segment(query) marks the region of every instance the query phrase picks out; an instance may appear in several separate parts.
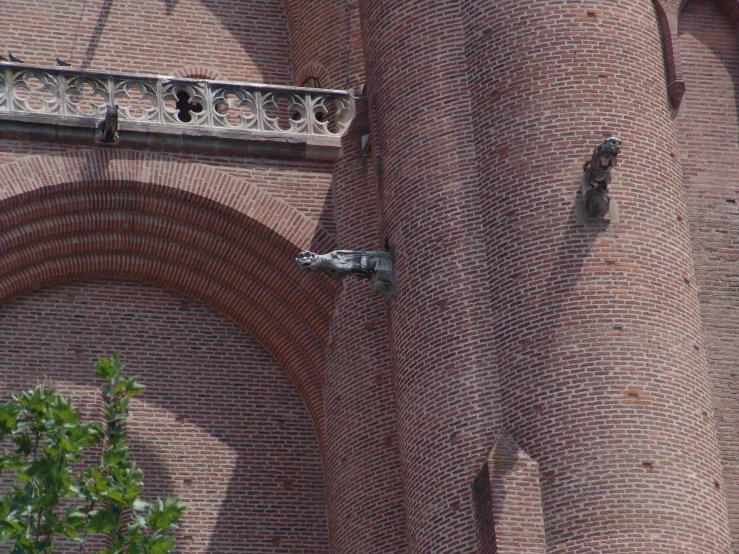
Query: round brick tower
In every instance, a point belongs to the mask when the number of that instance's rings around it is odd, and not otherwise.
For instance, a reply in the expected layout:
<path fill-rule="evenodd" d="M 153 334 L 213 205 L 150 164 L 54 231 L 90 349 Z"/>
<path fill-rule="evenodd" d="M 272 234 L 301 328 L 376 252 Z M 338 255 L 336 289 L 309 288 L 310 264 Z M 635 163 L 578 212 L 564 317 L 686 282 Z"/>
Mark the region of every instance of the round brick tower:
<path fill-rule="evenodd" d="M 729 552 L 726 509 L 703 347 L 674 116 L 667 96 L 660 36 L 654 6 L 647 0 L 593 3 L 468 1 L 360 2 L 384 230 L 395 253 L 400 292 L 391 308 L 391 341 L 411 552 L 431 552 L 442 543 L 447 551 L 473 551 L 476 545 L 472 509 L 464 488 L 501 425 L 539 465 L 548 553 L 600 552 L 701 553 Z M 613 134 L 623 139 L 625 148 L 610 188 L 621 218 L 578 224 L 574 207 L 585 162 L 597 144 Z"/>
<path fill-rule="evenodd" d="M 726 507 L 704 354 L 674 115 L 667 96 L 658 21 L 650 0 L 582 3 L 544 1 L 530 2 L 465 1 L 468 58 L 479 172 L 482 183 L 485 237 L 492 266 L 492 305 L 500 316 L 494 322 L 504 426 L 539 464 L 548 554 L 583 552 L 729 553 Z M 578 223 L 573 205 L 586 162 L 597 144 L 613 134 L 623 139 L 624 151 L 612 175 L 611 194 L 620 209 L 619 221 Z"/>
<path fill-rule="evenodd" d="M 464 28 L 457 0 L 370 0 L 360 2 L 375 154 L 378 170 L 383 232 L 393 250 L 399 279 L 399 293 L 390 308 L 390 334 L 410 552 L 471 552 L 476 550 L 475 526 L 469 489 L 499 428 L 496 415 L 495 388 L 487 282 L 489 281 L 474 155 L 474 139 L 469 100 L 460 101 L 468 86 L 465 76 Z"/>

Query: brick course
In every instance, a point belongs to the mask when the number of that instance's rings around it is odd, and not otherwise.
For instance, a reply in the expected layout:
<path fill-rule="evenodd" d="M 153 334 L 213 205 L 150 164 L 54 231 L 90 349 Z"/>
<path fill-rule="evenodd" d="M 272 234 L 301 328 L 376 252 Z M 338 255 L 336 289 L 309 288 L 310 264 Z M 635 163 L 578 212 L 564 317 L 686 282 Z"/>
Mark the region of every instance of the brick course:
<path fill-rule="evenodd" d="M 659 30 L 652 2 L 626 1 L 588 5 L 536 1 L 524 10 L 515 2 L 468 3 L 468 53 L 477 137 L 479 173 L 485 185 L 483 200 L 488 251 L 495 273 L 491 276 L 496 344 L 505 427 L 540 467 L 547 552 L 727 552 L 729 547 L 724 495 L 714 484 L 722 480 L 713 422 L 700 415 L 712 405 L 704 357 L 677 142 L 677 131 L 667 95 Z M 611 134 L 624 138 L 624 148 L 610 188 L 622 214 L 618 224 L 576 225 L 573 207 L 584 163 L 596 145 Z"/>
<path fill-rule="evenodd" d="M 73 192 L 61 185 L 7 200 L 2 226 L 3 244 L 6 252 L 2 260 L 0 297 L 8 299 L 24 291 L 72 278 L 103 275 L 134 278 L 173 288 L 215 306 L 244 325 L 278 358 L 302 392 L 312 414 L 319 434 L 323 434 L 323 412 L 320 384 L 326 366 L 321 352 L 328 337 L 328 318 L 332 308 L 331 289 L 298 270 L 281 246 L 291 253 L 298 249 L 277 240 L 276 228 L 270 237 L 239 213 L 179 191 L 180 199 L 168 196 L 167 189 L 151 185 L 152 194 L 143 194 L 146 184 L 125 182 L 88 183 L 86 192 Z M 306 319 L 301 323 L 301 312 Z"/>
<path fill-rule="evenodd" d="M 0 51 L 4 55 L 9 50 L 26 63 L 55 66 L 57 56 L 78 67 L 97 70 L 213 78 L 219 76 L 229 80 L 289 85 L 293 82 L 290 58 L 290 40 L 285 16 L 280 0 L 259 0 L 246 3 L 232 2 L 202 2 L 198 0 L 139 0 L 133 1 L 89 0 L 83 4 L 57 0 L 42 3 L 12 0 L 3 5 L 3 32 L 0 36 Z"/>
<path fill-rule="evenodd" d="M 719 5 L 702 0 L 693 0 L 684 7 L 679 20 L 679 43 L 687 89 L 678 117 L 681 154 L 702 319 L 706 358 L 713 385 L 714 402 L 706 417 L 716 417 L 723 468 L 723 483 L 728 501 L 734 552 L 739 552 L 739 410 L 736 383 L 739 355 L 739 297 L 736 276 L 739 253 L 739 230 L 736 201 L 739 193 L 735 177 L 739 122 L 735 95 L 739 71 L 738 42 L 734 26 Z"/>
<path fill-rule="evenodd" d="M 52 64 L 75 46 L 74 67 L 293 85 L 315 76 L 324 88 L 349 88 L 358 96 L 355 124 L 343 140 L 344 158 L 335 162 L 77 147 L 0 139 L 0 365 L 3 391 L 34 380 L 52 348 L 63 353 L 53 380 L 88 399 L 90 358 L 114 343 L 144 373 L 152 399 L 136 416 L 138 453 L 150 476 L 150 490 L 193 493 L 190 503 L 207 516 L 201 526 L 190 520 L 181 534 L 182 552 L 330 552 L 334 554 L 541 552 L 552 554 L 610 553 L 717 554 L 739 553 L 736 376 L 736 187 L 732 179 L 737 130 L 735 92 L 739 3 L 734 0 L 663 0 L 660 7 L 681 15 L 675 44 L 687 90 L 679 113 L 670 106 L 658 17 L 652 0 L 587 3 L 556 0 L 268 0 L 217 2 L 202 0 L 88 1 L 83 17 L 66 3 L 11 0 L 3 8 L 0 45 L 32 64 Z M 376 249 L 391 246 L 399 276 L 399 295 L 387 304 L 358 279 L 339 282 L 296 268 L 294 258 L 299 250 Z M 573 209 L 584 164 L 597 144 L 614 133 L 625 141 L 611 188 L 620 209 L 620 223 L 577 225 Z M 197 423 L 184 415 L 181 367 L 194 367 L 193 379 L 209 393 Z M 489 456 L 499 436 L 509 436 L 521 464 L 497 466 Z M 99 325 L 114 306 L 127 314 L 120 325 Z M 192 459 L 204 451 L 211 465 L 193 476 Z M 361 153 L 361 136 L 372 132 L 370 155 Z M 200 495 L 199 478 L 223 503 Z M 174 373 L 161 364 L 167 356 L 178 362 Z M 215 394 L 230 394 L 222 414 Z"/>
<path fill-rule="evenodd" d="M 400 290 L 390 309 L 390 340 L 397 403 L 399 442 L 403 471 L 410 553 L 437 552 L 440 544 L 452 552 L 472 552 L 476 546 L 475 521 L 469 489 L 491 445 L 499 421 L 494 400 L 495 375 L 488 294 L 489 271 L 484 252 L 478 184 L 474 156 L 473 116 L 468 102 L 459 100 L 459 93 L 466 88 L 464 37 L 460 8 L 457 1 L 374 1 L 360 1 L 375 157 L 379 155 L 379 177 L 382 232 L 395 253 Z M 423 29 L 422 34 L 405 32 L 411 28 Z"/>
<path fill-rule="evenodd" d="M 385 554 L 405 553 L 407 540 L 403 508 L 403 487 L 395 410 L 393 373 L 388 344 L 388 325 L 383 298 L 372 293 L 366 282 L 348 277 L 337 297 L 335 314 L 330 325 L 330 336 L 326 352 L 326 384 L 324 390 L 326 417 L 326 477 L 331 543 L 331 552 L 348 554 L 378 552 Z M 376 193 L 372 159 L 361 156 L 361 136 L 368 131 L 367 100 L 358 102 L 358 116 L 350 134 L 344 138 L 345 157 L 337 164 L 333 188 L 337 204 L 338 241 L 342 248 L 380 250 L 378 214 L 375 204 L 366 201 Z"/>

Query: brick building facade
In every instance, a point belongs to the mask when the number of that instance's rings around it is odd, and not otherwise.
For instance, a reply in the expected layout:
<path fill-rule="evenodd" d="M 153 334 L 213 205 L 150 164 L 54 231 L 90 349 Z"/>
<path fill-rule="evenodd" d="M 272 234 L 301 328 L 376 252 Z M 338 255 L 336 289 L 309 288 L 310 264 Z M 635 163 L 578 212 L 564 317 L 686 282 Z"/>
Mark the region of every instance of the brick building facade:
<path fill-rule="evenodd" d="M 150 495 L 178 495 L 190 506 L 177 539 L 179 553 L 739 554 L 739 205 L 734 169 L 739 170 L 739 0 L 221 0 L 7 0 L 2 3 L 0 46 L 24 61 L 0 63 L 0 397 L 48 378 L 90 413 L 99 405 L 91 365 L 98 356 L 117 349 L 148 389 L 134 405 L 130 435 Z M 294 259 L 302 249 L 322 253 L 338 250 L 391 250 L 398 288 L 388 300 L 354 276 L 339 281 L 298 268 Z M 597 144 L 614 134 L 624 142 L 609 190 L 619 216 L 583 222 L 576 213 L 583 167 Z M 119 104 L 119 140 L 101 145 L 98 126 L 108 104 Z"/>

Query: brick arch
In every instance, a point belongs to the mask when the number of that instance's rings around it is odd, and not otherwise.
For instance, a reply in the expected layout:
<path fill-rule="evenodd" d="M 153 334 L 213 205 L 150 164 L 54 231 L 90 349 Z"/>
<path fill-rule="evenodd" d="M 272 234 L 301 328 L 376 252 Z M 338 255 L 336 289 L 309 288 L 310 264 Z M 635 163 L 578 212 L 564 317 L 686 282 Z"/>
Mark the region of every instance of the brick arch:
<path fill-rule="evenodd" d="M 158 153 L 125 151 L 108 149 L 96 149 L 65 153 L 60 155 L 31 156 L 0 166 L 0 205 L 14 196 L 28 194 L 44 194 L 44 190 L 56 187 L 93 188 L 103 183 L 139 183 L 140 188 L 148 190 L 165 190 L 172 198 L 187 198 L 190 204 L 208 206 L 222 213 L 230 209 L 241 216 L 241 222 L 257 234 L 270 237 L 277 246 L 290 253 L 309 248 L 330 250 L 336 247 L 334 240 L 318 224 L 288 204 L 276 198 L 254 184 L 227 174 L 211 166 L 190 161 L 181 161 Z"/>
<path fill-rule="evenodd" d="M 37 288 L 74 279 L 105 277 L 133 279 L 175 290 L 209 305 L 242 326 L 268 349 L 289 375 L 304 400 L 321 443 L 324 430 L 322 383 L 325 370 L 324 348 L 328 341 L 328 322 L 333 309 L 334 285 L 298 269 L 293 260 L 298 246 L 287 239 L 291 230 L 275 232 L 250 216 L 186 191 L 143 182 L 87 179 L 81 182 L 42 186 L 11 196 L 3 189 L 0 204 L 0 303 Z M 48 183 L 49 174 L 40 172 L 39 182 Z"/>
<path fill-rule="evenodd" d="M 662 17 L 662 14 L 674 14 L 678 17 L 690 0 L 653 0 L 659 15 Z M 722 8 L 735 26 L 739 26 L 739 0 L 715 0 L 717 4 Z"/>
<path fill-rule="evenodd" d="M 653 0 L 661 32 L 668 92 L 672 103 L 675 108 L 679 108 L 686 88 L 680 52 L 677 44 L 679 16 L 690 0 Z M 715 0 L 716 4 L 723 10 L 733 25 L 735 29 L 739 30 L 739 0 Z"/>
<path fill-rule="evenodd" d="M 226 78 L 218 68 L 202 64 L 188 64 L 188 65 L 181 67 L 173 72 L 173 76 L 180 78 L 203 79 L 208 79 L 222 81 L 226 80 Z"/>
<path fill-rule="evenodd" d="M 313 76 L 319 79 L 322 88 L 330 88 L 343 89 L 347 87 L 346 78 L 349 70 L 349 86 L 354 86 L 364 82 L 364 64 L 362 50 L 362 39 L 358 3 L 341 0 L 325 0 L 318 2 L 303 0 L 283 0 L 290 35 L 294 80 L 295 84 L 300 85 L 309 77 Z M 349 65 L 347 69 L 347 54 L 348 39 L 351 43 Z M 347 24 L 347 5 L 351 19 L 351 28 L 350 33 Z M 327 20 L 333 24 L 327 25 Z"/>
<path fill-rule="evenodd" d="M 307 79 L 313 77 L 317 79 L 321 84 L 321 86 L 325 87 L 324 83 L 328 83 L 328 73 L 325 67 L 319 62 L 315 61 L 310 61 L 298 71 L 297 70 L 295 82 L 296 86 L 302 86 Z"/>

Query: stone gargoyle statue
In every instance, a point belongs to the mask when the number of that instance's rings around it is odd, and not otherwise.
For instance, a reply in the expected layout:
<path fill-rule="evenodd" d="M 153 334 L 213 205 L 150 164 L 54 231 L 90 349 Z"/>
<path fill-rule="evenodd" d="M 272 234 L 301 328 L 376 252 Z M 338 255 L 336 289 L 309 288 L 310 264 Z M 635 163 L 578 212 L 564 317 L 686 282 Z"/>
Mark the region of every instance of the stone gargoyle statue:
<path fill-rule="evenodd" d="M 353 251 L 340 250 L 322 254 L 318 254 L 308 251 L 301 252 L 296 259 L 297 265 L 302 268 L 322 272 L 335 279 L 341 279 L 350 274 L 369 279 L 372 290 L 381 294 L 388 298 L 393 297 L 397 289 L 397 281 L 393 266 L 392 255 L 390 251 Z"/>
<path fill-rule="evenodd" d="M 98 131 L 97 142 L 101 144 L 109 144 L 113 145 L 118 143 L 118 105 L 106 106 L 105 118 L 98 124 Z"/>
<path fill-rule="evenodd" d="M 617 165 L 617 157 L 622 151 L 622 141 L 616 137 L 610 137 L 595 148 L 591 160 L 583 165 L 584 172 L 581 191 L 586 213 L 590 219 L 604 219 L 609 210 L 610 203 L 609 186 L 611 179 L 611 169 Z"/>

